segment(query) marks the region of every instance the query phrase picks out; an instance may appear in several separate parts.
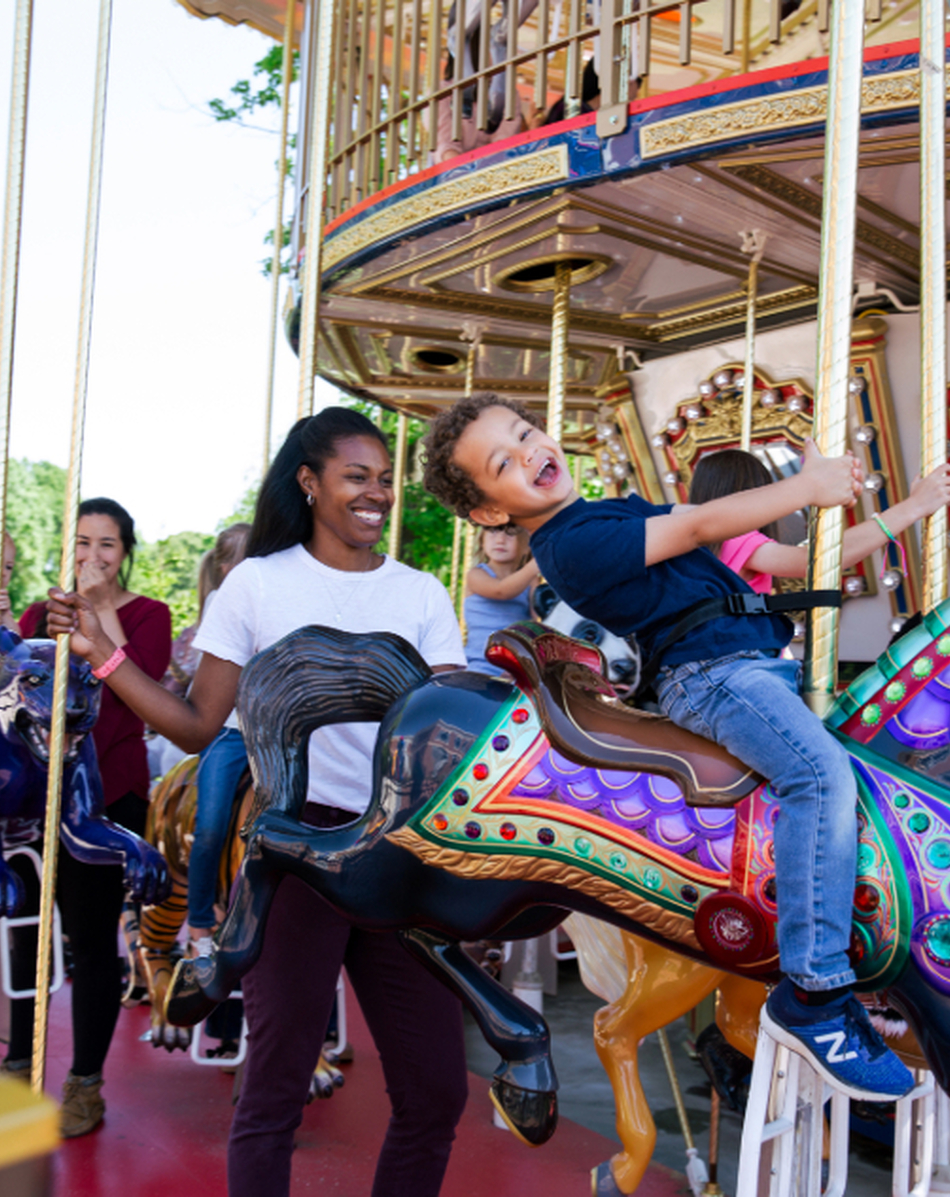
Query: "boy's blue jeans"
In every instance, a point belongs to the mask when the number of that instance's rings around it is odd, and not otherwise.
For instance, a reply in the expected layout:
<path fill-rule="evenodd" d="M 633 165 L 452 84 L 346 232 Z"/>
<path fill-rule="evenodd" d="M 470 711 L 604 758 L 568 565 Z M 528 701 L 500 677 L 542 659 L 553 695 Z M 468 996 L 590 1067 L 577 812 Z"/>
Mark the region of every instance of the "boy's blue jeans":
<path fill-rule="evenodd" d="M 188 879 L 188 923 L 197 928 L 212 928 L 216 923 L 214 908 L 219 861 L 224 847 L 236 787 L 248 762 L 247 752 L 239 729 L 225 727 L 201 754 L 197 778 L 197 804 L 193 844 L 189 860 Z"/>
<path fill-rule="evenodd" d="M 855 978 L 846 953 L 850 940 L 857 851 L 856 787 L 847 754 L 800 698 L 801 663 L 750 651 L 713 660 L 688 663 L 660 671 L 656 686 L 660 707 L 673 722 L 716 741 L 768 780 L 781 806 L 774 833 L 778 913 L 778 936 L 781 967 L 795 984 L 806 990 L 825 990 L 853 984 Z"/>

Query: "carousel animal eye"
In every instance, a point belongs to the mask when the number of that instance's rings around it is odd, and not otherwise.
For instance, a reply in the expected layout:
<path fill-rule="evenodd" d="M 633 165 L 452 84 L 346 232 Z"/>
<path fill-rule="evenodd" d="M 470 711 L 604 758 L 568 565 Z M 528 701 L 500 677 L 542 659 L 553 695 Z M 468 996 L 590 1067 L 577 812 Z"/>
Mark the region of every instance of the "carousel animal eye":
<path fill-rule="evenodd" d="M 604 632 L 603 628 L 594 621 L 586 620 L 582 620 L 572 630 L 571 635 L 574 639 L 581 640 L 596 645 L 600 644 L 603 638 Z"/>

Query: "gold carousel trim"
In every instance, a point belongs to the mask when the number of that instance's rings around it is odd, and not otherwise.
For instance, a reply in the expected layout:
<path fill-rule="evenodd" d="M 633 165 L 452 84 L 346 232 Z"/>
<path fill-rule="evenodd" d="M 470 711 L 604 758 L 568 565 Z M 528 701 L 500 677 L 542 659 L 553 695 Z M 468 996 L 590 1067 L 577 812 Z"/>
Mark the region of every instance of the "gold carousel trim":
<path fill-rule="evenodd" d="M 461 877 L 498 880 L 511 879 L 556 883 L 581 892 L 641 924 L 644 928 L 672 941 L 699 950 L 692 919 L 660 908 L 604 878 L 592 875 L 561 860 L 524 855 L 500 855 L 461 851 L 432 843 L 409 827 L 405 826 L 387 834 L 386 839 L 406 849 L 425 863 Z"/>
<path fill-rule="evenodd" d="M 824 122 L 827 116 L 828 90 L 826 85 L 802 89 L 791 94 L 765 96 L 723 105 L 713 110 L 658 121 L 642 129 L 640 136 L 641 158 L 650 159 L 672 151 L 704 145 L 763 130 L 783 130 Z M 864 81 L 862 88 L 862 109 L 864 113 L 889 111 L 913 106 L 919 103 L 919 71 L 914 69 Z"/>
<path fill-rule="evenodd" d="M 494 198 L 536 186 L 566 179 L 570 171 L 567 145 L 560 145 L 471 172 L 462 178 L 448 181 L 394 203 L 326 241 L 323 253 L 324 269 L 328 269 L 362 249 L 422 223 L 468 207 L 484 199 Z"/>

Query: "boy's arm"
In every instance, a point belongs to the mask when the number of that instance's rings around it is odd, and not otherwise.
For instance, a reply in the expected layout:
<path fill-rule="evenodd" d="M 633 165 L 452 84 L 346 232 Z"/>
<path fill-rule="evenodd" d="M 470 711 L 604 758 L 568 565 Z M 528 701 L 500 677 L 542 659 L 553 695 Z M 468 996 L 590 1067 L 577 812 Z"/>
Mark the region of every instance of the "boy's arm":
<path fill-rule="evenodd" d="M 810 438 L 805 443 L 802 470 L 797 474 L 770 485 L 741 492 L 692 507 L 682 513 L 652 517 L 645 522 L 645 563 L 649 566 L 711 543 L 721 542 L 757 529 L 803 507 L 852 506 L 861 490 L 861 470 L 857 461 L 850 453 L 837 458 L 824 458 Z"/>
<path fill-rule="evenodd" d="M 917 479 L 913 484 L 908 498 L 890 507 L 882 516 L 883 521 L 895 536 L 950 502 L 950 467 L 943 464 L 924 479 Z M 746 564 L 747 568 L 785 578 L 805 578 L 807 571 L 807 551 L 804 547 L 782 545 L 771 541 L 754 552 Z M 875 519 L 871 518 L 846 530 L 843 537 L 842 552 L 843 568 L 848 568 L 869 556 L 871 552 L 883 548 L 889 539 Z"/>

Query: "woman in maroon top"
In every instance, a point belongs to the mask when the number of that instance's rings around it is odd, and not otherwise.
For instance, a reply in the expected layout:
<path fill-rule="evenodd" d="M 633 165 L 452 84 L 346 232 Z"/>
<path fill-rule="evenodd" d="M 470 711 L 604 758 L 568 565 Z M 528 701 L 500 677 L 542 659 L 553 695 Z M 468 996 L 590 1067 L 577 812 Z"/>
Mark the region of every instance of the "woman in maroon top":
<path fill-rule="evenodd" d="M 103 1119 L 102 1070 L 119 1012 L 121 991 L 117 931 L 124 895 L 122 871 L 118 866 L 85 865 L 60 851 L 56 891 L 65 935 L 69 936 L 73 960 L 72 988 L 73 1064 L 65 1084 L 60 1118 L 63 1137 L 76 1137 L 93 1129 Z M 170 613 L 167 605 L 134 593 L 127 588 L 136 543 L 132 518 L 119 503 L 103 498 L 84 501 L 79 508 L 76 557 L 77 589 L 93 603 L 99 618 L 114 643 L 150 677 L 159 681 L 168 666 L 171 649 Z M 108 818 L 144 836 L 148 803 L 149 777 L 143 722 L 109 687 L 103 686 L 101 711 L 93 732 Z M 27 998 L 11 1004 L 11 1033 L 6 1068 L 11 1071 L 29 1068 L 32 1038 L 33 1002 Z M 30 988 L 35 970 L 36 937 L 21 930 L 15 945 L 16 971 L 27 970 L 27 981 L 14 981 L 15 988 Z M 23 637 L 46 636 L 46 602 L 31 605 L 19 621 Z M 38 886 L 31 869 L 23 879 L 35 895 Z"/>

